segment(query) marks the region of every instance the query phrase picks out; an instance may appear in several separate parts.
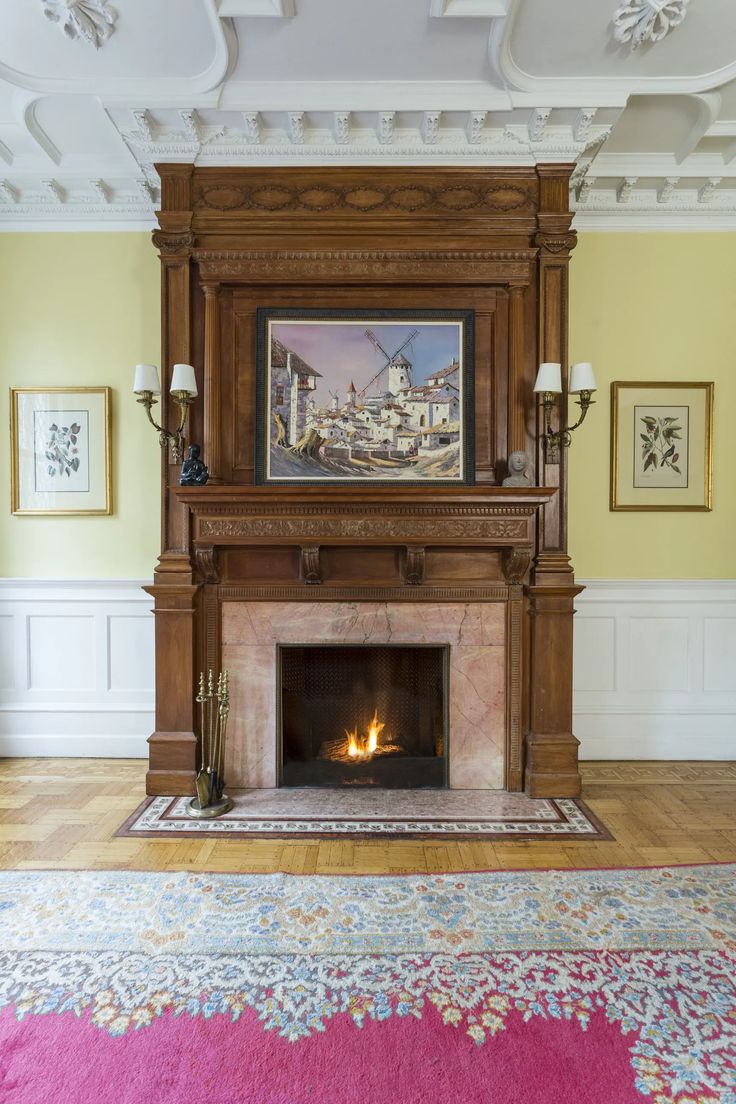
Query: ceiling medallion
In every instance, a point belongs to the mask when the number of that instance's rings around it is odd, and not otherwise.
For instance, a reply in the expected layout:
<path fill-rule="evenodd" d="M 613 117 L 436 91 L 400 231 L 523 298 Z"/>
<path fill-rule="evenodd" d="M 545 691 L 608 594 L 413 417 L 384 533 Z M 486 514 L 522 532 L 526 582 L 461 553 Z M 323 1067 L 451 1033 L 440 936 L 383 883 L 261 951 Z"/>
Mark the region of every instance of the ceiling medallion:
<path fill-rule="evenodd" d="M 112 35 L 118 14 L 105 0 L 42 0 L 46 17 L 53 22 L 61 24 L 64 33 L 72 40 L 79 38 L 98 48 Z"/>
<path fill-rule="evenodd" d="M 621 43 L 630 43 L 633 51 L 646 42 L 658 42 L 665 38 L 671 29 L 683 22 L 686 16 L 689 0 L 630 0 L 618 7 L 613 14 L 612 18 L 614 38 Z"/>

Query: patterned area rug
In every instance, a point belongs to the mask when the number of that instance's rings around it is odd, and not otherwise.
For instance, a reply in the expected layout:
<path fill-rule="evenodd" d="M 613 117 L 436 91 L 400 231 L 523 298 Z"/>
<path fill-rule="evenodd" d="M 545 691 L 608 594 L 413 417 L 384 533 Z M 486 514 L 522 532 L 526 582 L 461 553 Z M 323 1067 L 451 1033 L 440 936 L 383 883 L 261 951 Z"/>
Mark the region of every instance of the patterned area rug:
<path fill-rule="evenodd" d="M 387 837 L 447 836 L 457 839 L 548 838 L 603 839 L 613 838 L 582 802 L 572 799 L 531 799 L 528 795 L 485 790 L 421 790 L 282 788 L 234 792 L 234 809 L 225 816 L 209 821 L 194 821 L 185 811 L 190 798 L 148 797 L 116 834 L 158 837 L 162 835 L 193 836 L 212 834 L 240 837 L 286 836 Z"/>
<path fill-rule="evenodd" d="M 5 1104 L 176 1104 L 195 1098 L 215 1104 L 424 1104 L 458 1100 L 465 1104 L 637 1104 L 735 1104 L 736 1008 L 736 866 L 638 870 L 506 872 L 457 876 L 311 877 L 276 875 L 151 874 L 140 872 L 8 872 L 0 875 L 0 1099 Z"/>

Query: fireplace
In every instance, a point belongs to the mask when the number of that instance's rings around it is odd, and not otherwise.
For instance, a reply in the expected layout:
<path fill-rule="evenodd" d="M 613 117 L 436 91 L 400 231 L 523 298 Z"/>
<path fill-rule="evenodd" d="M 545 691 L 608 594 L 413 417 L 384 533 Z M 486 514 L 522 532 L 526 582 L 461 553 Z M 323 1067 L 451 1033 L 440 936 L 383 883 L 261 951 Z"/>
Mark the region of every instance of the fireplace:
<path fill-rule="evenodd" d="M 448 645 L 406 644 L 300 645 L 278 646 L 277 723 L 280 730 L 280 785 L 285 786 L 376 786 L 386 788 L 444 787 L 448 786 L 449 650 Z"/>

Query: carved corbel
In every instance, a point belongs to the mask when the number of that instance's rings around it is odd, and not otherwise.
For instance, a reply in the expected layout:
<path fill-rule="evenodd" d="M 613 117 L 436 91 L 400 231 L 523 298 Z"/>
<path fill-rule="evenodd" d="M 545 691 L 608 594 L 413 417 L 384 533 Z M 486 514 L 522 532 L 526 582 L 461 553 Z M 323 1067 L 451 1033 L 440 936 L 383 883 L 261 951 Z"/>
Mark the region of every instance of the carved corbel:
<path fill-rule="evenodd" d="M 301 546 L 301 569 L 303 581 L 306 584 L 318 585 L 322 583 L 322 579 L 320 561 L 320 545 L 308 545 L 306 546 Z"/>
<path fill-rule="evenodd" d="M 535 237 L 535 243 L 537 247 L 549 253 L 557 255 L 570 253 L 575 247 L 577 243 L 577 235 L 575 231 L 571 230 L 566 232 L 538 231 Z"/>
<path fill-rule="evenodd" d="M 194 553 L 195 568 L 203 583 L 208 584 L 217 584 L 219 580 L 216 551 L 215 547 L 211 545 L 209 546 L 196 546 Z"/>
<path fill-rule="evenodd" d="M 531 558 L 531 549 L 520 547 L 511 547 L 503 550 L 502 555 L 502 568 L 505 579 L 509 585 L 517 585 L 522 584 L 530 566 Z"/>
<path fill-rule="evenodd" d="M 416 546 L 407 546 L 405 552 L 404 580 L 407 585 L 422 585 L 424 581 L 425 571 L 425 548 Z"/>
<path fill-rule="evenodd" d="M 181 233 L 158 230 L 152 234 L 153 245 L 159 250 L 161 257 L 188 256 L 195 243 L 195 235 L 190 231 Z"/>

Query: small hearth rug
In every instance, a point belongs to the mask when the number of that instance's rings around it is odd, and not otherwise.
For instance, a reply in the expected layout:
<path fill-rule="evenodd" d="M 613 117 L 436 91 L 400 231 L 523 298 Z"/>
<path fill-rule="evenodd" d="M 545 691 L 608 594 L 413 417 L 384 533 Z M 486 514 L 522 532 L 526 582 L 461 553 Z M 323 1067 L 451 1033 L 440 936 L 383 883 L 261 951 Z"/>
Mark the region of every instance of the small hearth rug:
<path fill-rule="evenodd" d="M 520 839 L 612 839 L 610 834 L 583 803 L 575 799 L 533 799 L 524 794 L 484 790 L 425 790 L 282 788 L 232 792 L 235 808 L 226 815 L 211 821 L 192 820 L 185 811 L 190 798 L 148 797 L 115 834 L 144 837 L 213 835 L 246 838 L 279 837 L 415 838 L 420 837 L 446 837 L 465 840 Z"/>
<path fill-rule="evenodd" d="M 638 870 L 500 872 L 462 875 L 348 877 L 122 872 L 6 872 L 0 875 L 0 1101 L 4 1104 L 178 1104 L 194 1099 L 216 1104 L 432 1104 L 447 1101 L 469 1104 L 733 1104 L 736 1100 L 736 865 Z"/>

